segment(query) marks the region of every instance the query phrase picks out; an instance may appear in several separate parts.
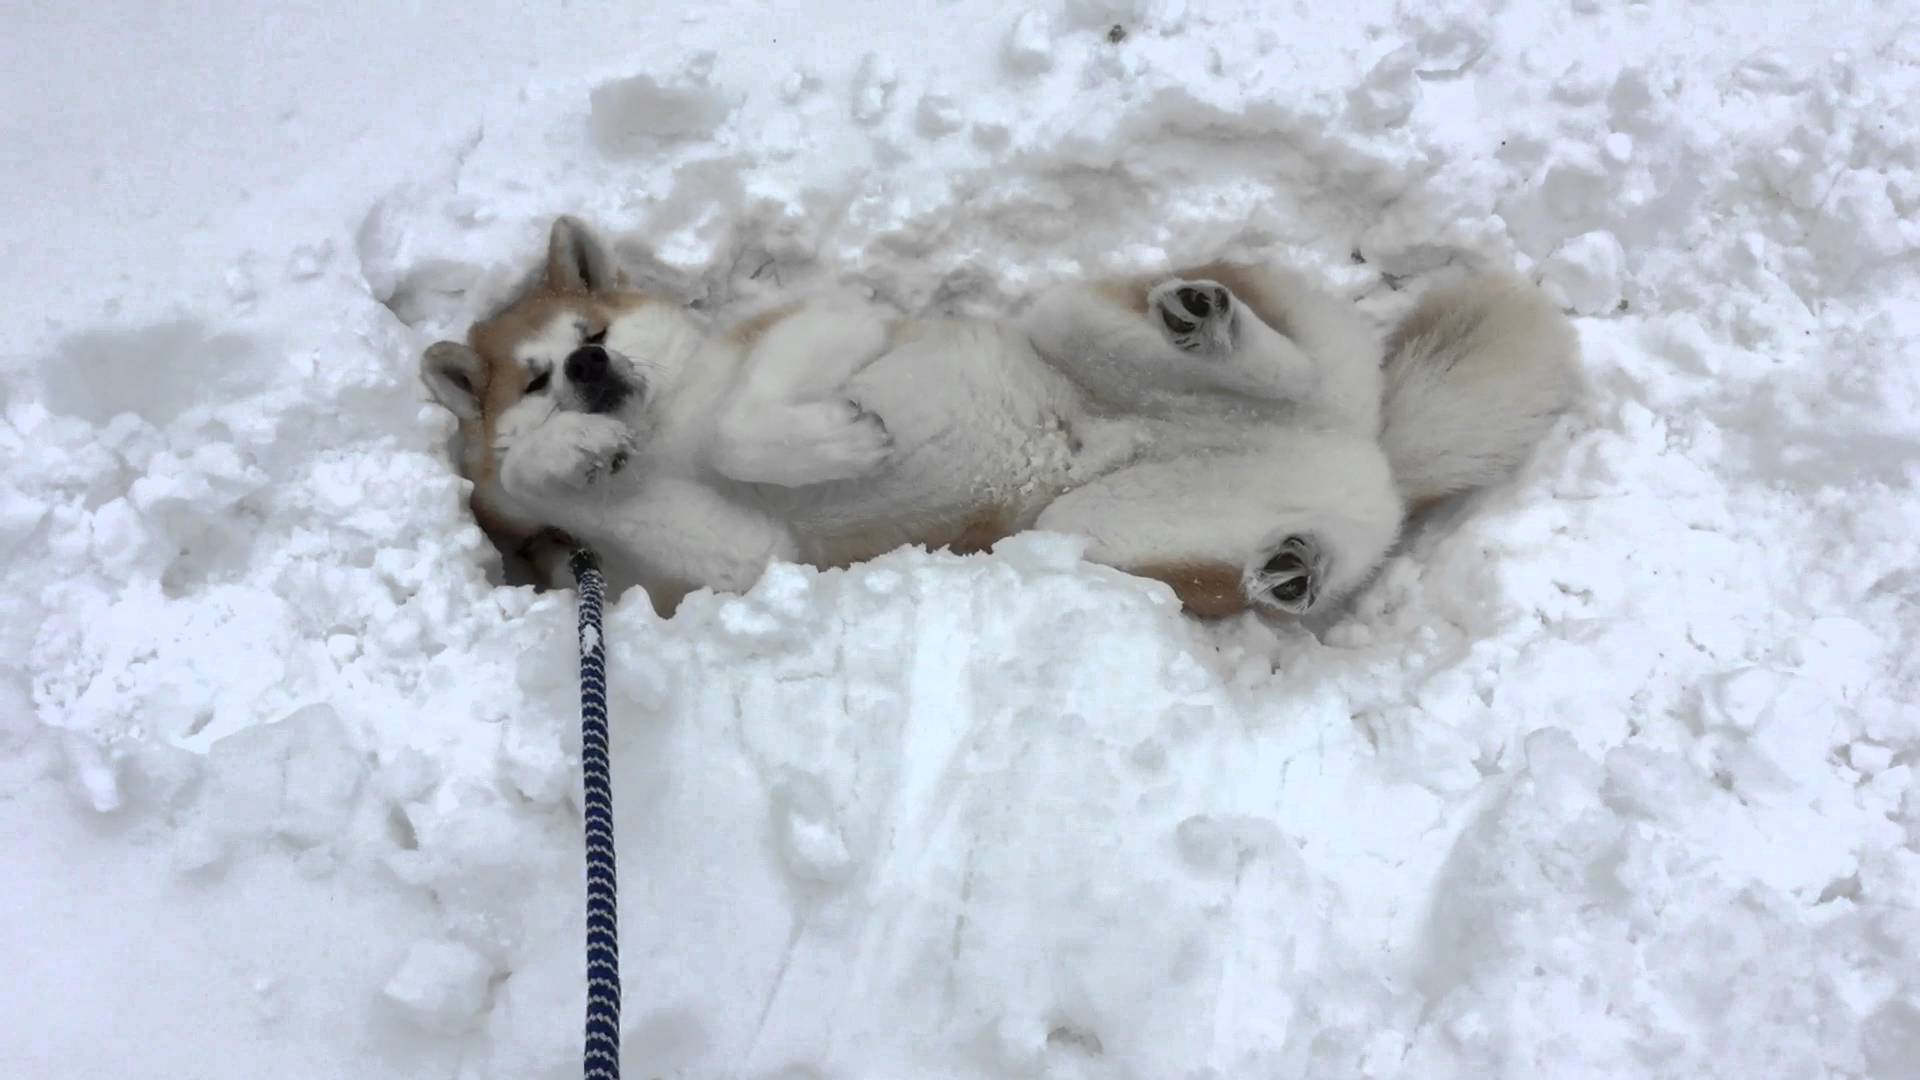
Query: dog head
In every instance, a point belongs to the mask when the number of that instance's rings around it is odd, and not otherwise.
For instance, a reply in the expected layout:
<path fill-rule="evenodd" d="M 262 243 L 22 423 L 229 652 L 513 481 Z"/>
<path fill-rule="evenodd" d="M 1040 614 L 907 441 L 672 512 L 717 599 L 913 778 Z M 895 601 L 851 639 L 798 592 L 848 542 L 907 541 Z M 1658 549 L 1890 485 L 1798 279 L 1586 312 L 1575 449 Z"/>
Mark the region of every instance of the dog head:
<path fill-rule="evenodd" d="M 545 267 L 534 286 L 499 313 L 472 326 L 465 343 L 441 340 L 428 348 L 421 358 L 421 376 L 434 398 L 459 419 L 459 471 L 474 484 L 472 505 L 480 524 L 510 551 L 549 524 L 526 519 L 498 485 L 499 463 L 517 441 L 559 412 L 576 411 L 618 416 L 642 436 L 651 425 L 654 404 L 663 380 L 687 344 L 689 323 L 679 304 L 635 288 L 600 239 L 578 219 L 563 215 L 551 228 Z"/>

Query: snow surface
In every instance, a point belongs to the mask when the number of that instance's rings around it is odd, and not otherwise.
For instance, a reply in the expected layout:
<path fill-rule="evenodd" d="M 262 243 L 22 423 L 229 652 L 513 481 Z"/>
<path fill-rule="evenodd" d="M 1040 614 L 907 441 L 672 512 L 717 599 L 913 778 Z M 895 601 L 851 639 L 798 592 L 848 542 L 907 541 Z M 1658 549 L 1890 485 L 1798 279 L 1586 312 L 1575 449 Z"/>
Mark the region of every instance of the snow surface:
<path fill-rule="evenodd" d="M 1309 628 L 1187 622 L 1162 587 L 1089 566 L 1062 537 L 1023 537 L 989 558 L 899 552 L 845 573 L 778 568 L 748 597 L 697 596 L 669 623 L 632 596 L 609 613 L 630 1075 L 641 1077 L 1920 1077 L 1920 667 L 1920 423 L 1920 20 L 1903 4 L 1416 3 L 1129 0 L 783 5 L 749 16 L 701 6 L 460 2 L 174 10 L 128 4 L 28 5 L 0 37 L 0 207 L 12 317 L 0 342 L 0 597 L 0 1076 L 547 1078 L 574 1075 L 584 990 L 570 598 L 503 587 L 442 453 L 450 418 L 423 403 L 415 357 L 514 288 L 562 210 L 610 229 L 637 273 L 704 305 L 838 275 L 912 306 L 991 311 L 1053 277 L 1235 252 L 1315 260 L 1385 318 L 1430 271 L 1474 258 L 1518 263 L 1578 311 L 1593 395 L 1520 479 L 1423 527 L 1350 613 Z"/>

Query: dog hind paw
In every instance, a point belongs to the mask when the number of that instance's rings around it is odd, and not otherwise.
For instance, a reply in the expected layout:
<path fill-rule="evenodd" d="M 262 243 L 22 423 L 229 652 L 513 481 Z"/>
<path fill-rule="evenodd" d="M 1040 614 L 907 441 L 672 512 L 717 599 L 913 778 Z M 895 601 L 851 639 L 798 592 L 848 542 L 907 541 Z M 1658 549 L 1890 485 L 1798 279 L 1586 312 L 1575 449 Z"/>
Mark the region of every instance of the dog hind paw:
<path fill-rule="evenodd" d="M 1327 571 L 1327 560 L 1318 542 L 1312 536 L 1295 534 L 1286 538 L 1248 569 L 1244 578 L 1245 592 L 1250 603 L 1296 616 L 1306 614 L 1318 600 Z"/>
<path fill-rule="evenodd" d="M 1148 301 L 1150 319 L 1175 347 L 1186 352 L 1224 353 L 1233 349 L 1235 333 L 1235 299 L 1229 290 L 1215 282 L 1203 280 L 1189 281 L 1176 279 L 1162 283 L 1150 291 Z"/>

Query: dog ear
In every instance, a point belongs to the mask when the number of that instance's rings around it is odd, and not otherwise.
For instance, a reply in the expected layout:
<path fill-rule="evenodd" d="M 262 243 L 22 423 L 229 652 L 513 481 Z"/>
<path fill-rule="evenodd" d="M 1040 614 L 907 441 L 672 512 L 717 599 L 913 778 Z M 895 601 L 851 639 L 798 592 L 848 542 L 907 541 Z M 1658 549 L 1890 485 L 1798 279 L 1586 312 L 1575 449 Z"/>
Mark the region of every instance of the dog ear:
<path fill-rule="evenodd" d="M 550 289 L 569 292 L 604 292 L 626 284 L 626 277 L 605 245 L 582 221 L 565 214 L 555 221 L 550 234 L 545 283 Z"/>
<path fill-rule="evenodd" d="M 451 341 L 439 341 L 424 351 L 420 364 L 421 376 L 435 399 L 462 420 L 474 420 L 480 415 L 480 402 L 486 388 L 488 372 L 486 364 L 473 348 Z"/>

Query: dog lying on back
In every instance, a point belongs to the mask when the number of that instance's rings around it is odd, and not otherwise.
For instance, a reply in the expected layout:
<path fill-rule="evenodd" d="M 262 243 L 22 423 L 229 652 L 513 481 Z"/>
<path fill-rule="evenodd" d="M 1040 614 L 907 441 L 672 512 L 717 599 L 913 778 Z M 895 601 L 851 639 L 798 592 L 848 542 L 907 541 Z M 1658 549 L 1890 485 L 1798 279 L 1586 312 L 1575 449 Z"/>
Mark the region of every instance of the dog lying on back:
<path fill-rule="evenodd" d="M 1432 290 L 1383 342 L 1360 312 L 1297 272 L 1218 263 L 1147 279 L 1067 285 L 1041 295 L 1020 320 L 909 319 L 852 296 L 824 294 L 710 330 L 692 311 L 633 287 L 598 237 L 566 216 L 553 225 L 543 279 L 504 311 L 473 326 L 465 344 L 441 341 L 424 352 L 421 373 L 433 396 L 460 419 L 459 458 L 478 521 L 509 550 L 555 527 L 596 547 L 616 588 L 640 584 L 664 614 L 692 589 L 746 590 L 773 560 L 842 567 L 908 544 L 976 552 L 1019 530 L 1040 529 L 1084 536 L 1089 559 L 1168 584 L 1192 613 L 1216 616 L 1251 609 L 1298 615 L 1329 605 L 1364 582 L 1390 551 L 1410 510 L 1508 478 L 1574 400 L 1578 342 L 1570 324 L 1535 289 L 1496 275 Z"/>

